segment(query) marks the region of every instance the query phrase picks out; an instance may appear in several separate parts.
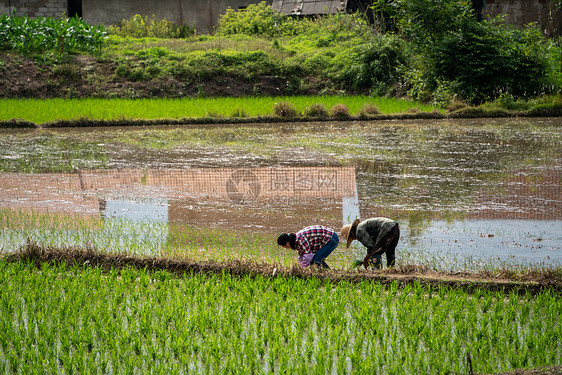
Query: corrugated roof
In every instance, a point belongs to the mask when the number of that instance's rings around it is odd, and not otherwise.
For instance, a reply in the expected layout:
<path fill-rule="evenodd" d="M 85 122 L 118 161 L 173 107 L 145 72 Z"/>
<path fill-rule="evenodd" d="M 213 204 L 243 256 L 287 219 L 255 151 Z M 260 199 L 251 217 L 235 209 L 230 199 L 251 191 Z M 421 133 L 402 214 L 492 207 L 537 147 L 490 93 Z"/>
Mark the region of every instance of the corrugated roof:
<path fill-rule="evenodd" d="M 273 0 L 272 4 L 272 8 L 281 12 L 287 15 L 307 15 L 328 14 L 332 14 L 346 11 L 347 0 Z"/>

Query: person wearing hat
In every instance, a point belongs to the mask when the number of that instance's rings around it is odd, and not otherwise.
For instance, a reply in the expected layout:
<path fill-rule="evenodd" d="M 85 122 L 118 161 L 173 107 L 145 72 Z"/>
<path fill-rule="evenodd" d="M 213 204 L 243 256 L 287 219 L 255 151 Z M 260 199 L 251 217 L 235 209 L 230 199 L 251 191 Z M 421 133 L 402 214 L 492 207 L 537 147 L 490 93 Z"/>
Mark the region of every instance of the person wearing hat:
<path fill-rule="evenodd" d="M 398 243 L 400 235 L 399 227 L 397 222 L 385 217 L 377 217 L 361 221 L 357 219 L 351 224 L 343 226 L 341 230 L 341 236 L 347 240 L 346 248 L 348 248 L 353 240 L 357 240 L 367 248 L 367 254 L 362 263 L 366 270 L 371 262 L 377 268 L 381 268 L 381 255 L 386 252 L 387 264 L 388 268 L 394 266 L 395 258 L 395 249 Z"/>
<path fill-rule="evenodd" d="M 313 264 L 328 269 L 330 268 L 325 261 L 325 260 L 339 244 L 339 238 L 337 234 L 333 229 L 320 225 L 315 225 L 304 228 L 296 233 L 283 233 L 279 235 L 277 241 L 278 245 L 288 249 L 296 250 L 298 254 L 298 261 L 301 267 L 305 268 Z"/>

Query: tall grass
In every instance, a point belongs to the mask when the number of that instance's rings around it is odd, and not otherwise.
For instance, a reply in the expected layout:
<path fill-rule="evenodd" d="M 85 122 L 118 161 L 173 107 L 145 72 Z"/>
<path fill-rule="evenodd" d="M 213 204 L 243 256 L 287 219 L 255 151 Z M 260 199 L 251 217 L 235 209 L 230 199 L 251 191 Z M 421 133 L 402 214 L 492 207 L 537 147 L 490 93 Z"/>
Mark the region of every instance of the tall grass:
<path fill-rule="evenodd" d="M 47 100 L 35 99 L 4 99 L 0 101 L 0 120 L 22 119 L 39 124 L 57 120 L 73 120 L 80 119 L 103 120 L 136 119 L 173 119 L 215 117 L 229 117 L 238 115 L 242 113 L 248 117 L 271 116 L 276 103 L 286 101 L 292 103 L 300 114 L 307 108 L 320 102 L 328 108 L 340 103 L 348 107 L 352 114 L 358 114 L 366 103 L 372 103 L 383 113 L 397 113 L 415 110 L 428 112 L 434 110 L 434 107 L 417 102 L 398 99 L 362 96 L 298 96 L 296 97 L 254 97 L 232 98 L 196 98 L 174 99 L 140 99 L 136 100 L 122 99 L 51 99 Z"/>
<path fill-rule="evenodd" d="M 494 293 L 477 290 L 474 294 L 442 287 L 434 288 L 412 285 L 399 290 L 394 283 L 387 290 L 383 285 L 369 282 L 356 285 L 348 283 L 331 284 L 318 279 L 235 277 L 227 274 L 174 276 L 164 271 L 151 273 L 131 268 L 102 272 L 100 268 L 43 265 L 41 269 L 22 263 L 10 263 L 0 260 L 0 330 L 0 368 L 7 373 L 63 372 L 68 373 L 278 373 L 370 373 L 393 374 L 424 373 L 469 373 L 466 356 L 470 352 L 473 372 L 488 373 L 561 364 L 562 350 L 561 297 L 548 290 L 536 296 Z"/>

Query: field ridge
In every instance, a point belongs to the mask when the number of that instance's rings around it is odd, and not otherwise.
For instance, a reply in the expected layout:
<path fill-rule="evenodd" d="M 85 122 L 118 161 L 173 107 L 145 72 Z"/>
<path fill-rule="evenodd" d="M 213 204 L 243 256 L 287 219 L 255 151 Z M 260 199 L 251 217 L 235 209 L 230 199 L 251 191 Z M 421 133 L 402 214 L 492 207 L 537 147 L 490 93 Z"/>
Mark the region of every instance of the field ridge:
<path fill-rule="evenodd" d="M 371 270 L 330 270 L 302 269 L 297 266 L 289 267 L 271 263 L 260 263 L 243 260 L 232 260 L 224 262 L 202 261 L 118 254 L 102 253 L 92 248 L 58 247 L 49 246 L 44 247 L 29 243 L 17 251 L 3 256 L 9 262 L 25 261 L 40 267 L 42 263 L 65 264 L 69 266 L 100 267 L 107 270 L 114 268 L 120 269 L 130 267 L 152 271 L 165 271 L 179 275 L 187 273 L 219 274 L 224 273 L 244 277 L 293 277 L 305 279 L 315 278 L 330 282 L 343 282 L 358 283 L 368 281 L 378 282 L 388 286 L 392 284 L 400 288 L 407 285 L 419 283 L 429 288 L 448 287 L 454 289 L 460 289 L 470 292 L 480 289 L 506 293 L 514 292 L 520 294 L 537 294 L 549 289 L 558 293 L 562 292 L 562 282 L 559 278 L 545 275 L 518 279 L 464 272 L 441 272 L 422 270 L 411 267 L 403 269 Z"/>
<path fill-rule="evenodd" d="M 79 118 L 71 120 L 57 120 L 41 123 L 37 123 L 23 119 L 0 120 L 0 129 L 35 128 L 41 129 L 56 128 L 91 127 L 153 126 L 170 125 L 226 125 L 272 123 L 305 123 L 321 121 L 325 122 L 332 121 L 342 122 L 347 121 L 377 121 L 400 120 L 461 119 L 488 118 L 546 117 L 562 117 L 562 107 L 546 109 L 542 111 L 538 110 L 527 111 L 485 110 L 461 110 L 445 114 L 436 111 L 428 112 L 402 113 L 370 115 L 360 115 L 344 117 L 329 117 L 325 118 L 301 116 L 297 117 L 283 117 L 271 115 L 248 117 L 189 117 L 185 118 L 123 119 L 99 119 Z"/>

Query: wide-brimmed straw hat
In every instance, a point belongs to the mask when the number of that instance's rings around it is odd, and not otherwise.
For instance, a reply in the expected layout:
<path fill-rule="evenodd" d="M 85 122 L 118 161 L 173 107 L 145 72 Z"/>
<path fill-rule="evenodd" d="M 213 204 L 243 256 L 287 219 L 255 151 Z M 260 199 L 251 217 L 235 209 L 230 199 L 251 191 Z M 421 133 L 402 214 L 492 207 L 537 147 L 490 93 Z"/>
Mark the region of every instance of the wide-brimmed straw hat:
<path fill-rule="evenodd" d="M 358 224 L 360 223 L 360 219 L 356 219 L 350 224 L 346 225 L 342 227 L 340 233 L 343 238 L 348 240 L 347 241 L 346 248 L 350 248 L 349 247 L 352 241 L 356 239 L 355 234 L 356 229 Z"/>

